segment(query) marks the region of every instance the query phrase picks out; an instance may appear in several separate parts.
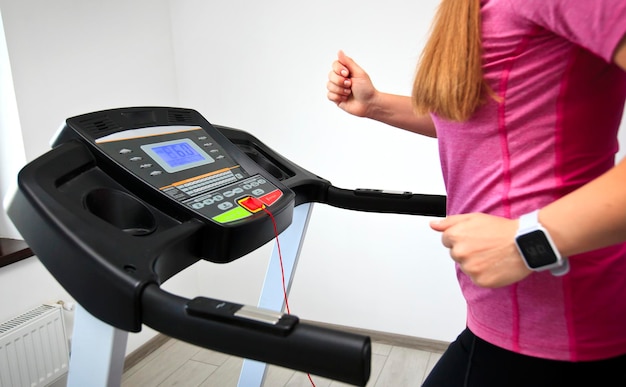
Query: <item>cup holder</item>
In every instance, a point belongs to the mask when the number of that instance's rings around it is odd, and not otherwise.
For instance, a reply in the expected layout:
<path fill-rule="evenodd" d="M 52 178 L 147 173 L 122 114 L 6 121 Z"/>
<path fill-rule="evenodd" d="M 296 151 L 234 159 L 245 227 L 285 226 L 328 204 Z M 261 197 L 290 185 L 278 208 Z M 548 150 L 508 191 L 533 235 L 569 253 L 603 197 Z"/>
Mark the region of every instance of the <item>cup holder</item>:
<path fill-rule="evenodd" d="M 134 197 L 124 192 L 118 190 L 105 188 L 91 190 L 84 198 L 84 205 L 89 212 L 112 225 L 129 234 L 136 236 L 148 235 L 156 229 L 156 223 L 154 215 L 144 204 Z"/>

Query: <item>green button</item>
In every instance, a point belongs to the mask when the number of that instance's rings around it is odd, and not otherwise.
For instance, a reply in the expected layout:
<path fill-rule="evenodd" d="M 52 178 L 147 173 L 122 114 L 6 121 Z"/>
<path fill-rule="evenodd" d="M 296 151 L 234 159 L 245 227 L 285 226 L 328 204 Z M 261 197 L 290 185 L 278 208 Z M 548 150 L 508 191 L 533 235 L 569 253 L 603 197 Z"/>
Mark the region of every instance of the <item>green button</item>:
<path fill-rule="evenodd" d="M 242 207 L 237 207 L 231 210 L 230 210 L 212 218 L 214 220 L 219 223 L 226 223 L 242 219 L 252 215 Z"/>

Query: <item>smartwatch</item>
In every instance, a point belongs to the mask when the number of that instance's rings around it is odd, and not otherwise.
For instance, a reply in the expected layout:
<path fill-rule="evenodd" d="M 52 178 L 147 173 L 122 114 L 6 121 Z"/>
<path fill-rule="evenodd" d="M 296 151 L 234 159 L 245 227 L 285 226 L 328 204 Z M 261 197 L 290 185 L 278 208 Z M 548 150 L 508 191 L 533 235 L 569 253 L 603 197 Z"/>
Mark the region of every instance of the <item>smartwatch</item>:
<path fill-rule="evenodd" d="M 560 255 L 547 230 L 538 222 L 538 215 L 539 209 L 530 213 L 523 215 L 519 218 L 519 227 L 515 239 L 516 246 L 526 265 L 530 269 L 534 271 L 539 271 L 550 270 L 553 275 L 557 276 L 561 276 L 565 274 L 569 271 L 569 264 L 567 258 Z"/>

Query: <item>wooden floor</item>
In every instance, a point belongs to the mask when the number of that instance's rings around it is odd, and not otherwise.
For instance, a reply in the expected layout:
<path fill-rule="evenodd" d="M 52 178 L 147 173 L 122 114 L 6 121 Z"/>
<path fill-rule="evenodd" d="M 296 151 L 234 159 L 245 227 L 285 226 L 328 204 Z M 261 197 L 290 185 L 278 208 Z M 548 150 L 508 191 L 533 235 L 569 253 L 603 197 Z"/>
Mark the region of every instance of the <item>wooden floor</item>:
<path fill-rule="evenodd" d="M 236 387 L 243 359 L 216 352 L 170 338 L 166 343 L 123 373 L 122 387 L 167 386 L 194 387 Z M 374 340 L 372 347 L 372 372 L 367 387 L 412 387 L 419 386 L 440 356 L 441 352 L 432 352 L 381 343 Z M 263 387 L 308 387 L 312 386 L 306 374 L 275 366 L 269 366 Z M 342 387 L 348 385 L 312 375 L 312 379 L 316 387 Z"/>

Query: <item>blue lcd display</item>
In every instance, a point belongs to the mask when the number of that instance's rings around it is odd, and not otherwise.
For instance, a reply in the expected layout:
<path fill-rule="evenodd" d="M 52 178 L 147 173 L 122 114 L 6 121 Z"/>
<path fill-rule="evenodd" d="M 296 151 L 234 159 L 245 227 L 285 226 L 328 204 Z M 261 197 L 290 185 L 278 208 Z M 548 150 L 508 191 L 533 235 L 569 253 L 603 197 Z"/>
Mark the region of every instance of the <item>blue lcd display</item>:
<path fill-rule="evenodd" d="M 174 172 L 214 162 L 214 160 L 196 144 L 187 138 L 183 139 L 144 145 L 140 147 L 157 162 L 162 167 L 168 172 Z"/>
<path fill-rule="evenodd" d="M 205 160 L 205 158 L 188 144 L 184 142 L 153 147 L 152 150 L 158 155 L 171 167 L 179 167 L 179 166 L 197 162 L 198 161 Z"/>

